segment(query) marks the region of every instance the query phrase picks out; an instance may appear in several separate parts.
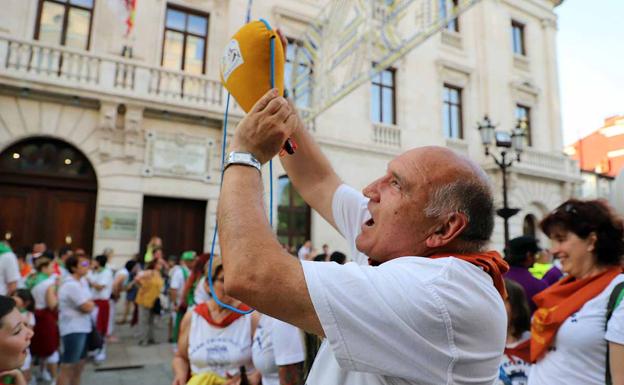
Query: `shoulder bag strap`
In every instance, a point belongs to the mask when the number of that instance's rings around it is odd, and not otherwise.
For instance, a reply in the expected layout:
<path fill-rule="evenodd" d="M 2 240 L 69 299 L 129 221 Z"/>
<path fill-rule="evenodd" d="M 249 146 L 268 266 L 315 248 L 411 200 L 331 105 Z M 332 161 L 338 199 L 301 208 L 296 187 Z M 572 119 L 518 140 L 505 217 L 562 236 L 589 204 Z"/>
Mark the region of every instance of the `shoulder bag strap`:
<path fill-rule="evenodd" d="M 607 307 L 606 319 L 605 326 L 605 331 L 609 321 L 614 311 L 617 307 L 624 297 L 624 282 L 617 284 L 610 295 Z M 612 381 L 611 377 L 609 357 L 609 343 L 607 340 L 606 361 L 605 385 L 612 385 Z"/>

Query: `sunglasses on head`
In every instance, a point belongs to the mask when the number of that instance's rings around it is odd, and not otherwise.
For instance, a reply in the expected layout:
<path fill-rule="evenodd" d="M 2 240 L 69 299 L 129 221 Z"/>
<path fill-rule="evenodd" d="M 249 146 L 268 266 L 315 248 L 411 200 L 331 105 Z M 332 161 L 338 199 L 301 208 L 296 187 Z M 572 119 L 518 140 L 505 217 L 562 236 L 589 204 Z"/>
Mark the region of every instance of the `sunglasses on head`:
<path fill-rule="evenodd" d="M 79 265 L 83 267 L 88 267 L 90 266 L 90 262 L 88 261 L 81 261 Z"/>
<path fill-rule="evenodd" d="M 559 212 L 563 212 L 571 214 L 578 214 L 578 210 L 577 209 L 573 203 L 565 203 L 565 204 L 561 206 L 554 210 L 554 213 Z"/>

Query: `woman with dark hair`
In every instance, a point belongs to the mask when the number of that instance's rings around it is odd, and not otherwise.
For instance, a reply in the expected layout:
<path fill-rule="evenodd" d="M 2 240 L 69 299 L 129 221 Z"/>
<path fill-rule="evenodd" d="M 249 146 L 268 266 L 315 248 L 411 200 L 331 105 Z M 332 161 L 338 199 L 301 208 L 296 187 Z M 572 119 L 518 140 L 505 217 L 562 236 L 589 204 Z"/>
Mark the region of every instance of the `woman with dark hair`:
<path fill-rule="evenodd" d="M 31 329 L 26 326 L 21 315 L 17 309 L 15 301 L 11 298 L 6 296 L 0 295 L 0 380 L 4 383 L 12 383 L 18 385 L 26 385 L 26 382 L 19 369 L 23 365 L 28 353 L 28 348 L 30 344 L 33 333 Z"/>
<path fill-rule="evenodd" d="M 87 353 L 87 337 L 92 329 L 91 313 L 95 306 L 91 296 L 89 285 L 85 277 L 88 273 L 91 262 L 86 255 L 77 252 L 75 256 L 69 257 L 66 262 L 66 267 L 70 275 L 64 280 L 59 289 L 59 329 L 61 337 L 62 349 L 60 371 L 58 379 L 58 385 L 79 385 Z"/>
<path fill-rule="evenodd" d="M 540 224 L 541 229 L 552 241 L 551 252 L 560 259 L 563 272 L 568 275 L 533 298 L 538 308 L 534 314 L 531 327 L 530 354 L 533 365 L 529 378 L 529 385 L 564 383 L 569 384 L 624 384 L 624 306 L 618 304 L 624 290 L 624 276 L 621 263 L 624 252 L 624 223 L 604 201 L 596 200 L 582 201 L 571 198 L 545 217 Z"/>
<path fill-rule="evenodd" d="M 508 322 L 506 347 L 499 370 L 499 376 L 494 385 L 507 385 L 526 384 L 531 365 L 528 354 L 528 344 L 524 343 L 530 339 L 530 311 L 523 287 L 514 281 L 509 279 L 504 279 L 505 285 L 508 296 L 504 301 L 507 313 Z"/>
<path fill-rule="evenodd" d="M 177 349 L 172 363 L 174 375 L 173 385 L 183 385 L 187 383 L 189 377 L 194 376 L 193 383 L 237 384 L 242 372 L 241 367 L 252 369 L 252 338 L 258 317 L 255 313 L 242 315 L 220 305 L 215 300 L 211 299 L 195 306 L 187 311 L 181 323 Z M 221 302 L 243 311 L 250 310 L 247 306 L 225 294 L 224 285 L 224 273 L 220 260 L 216 259 L 213 263 L 213 269 L 211 273 L 215 293 Z M 249 376 L 249 381 L 253 384 L 258 384 L 260 380 L 260 372 L 255 372 Z M 205 290 L 209 291 L 208 282 L 204 281 Z"/>

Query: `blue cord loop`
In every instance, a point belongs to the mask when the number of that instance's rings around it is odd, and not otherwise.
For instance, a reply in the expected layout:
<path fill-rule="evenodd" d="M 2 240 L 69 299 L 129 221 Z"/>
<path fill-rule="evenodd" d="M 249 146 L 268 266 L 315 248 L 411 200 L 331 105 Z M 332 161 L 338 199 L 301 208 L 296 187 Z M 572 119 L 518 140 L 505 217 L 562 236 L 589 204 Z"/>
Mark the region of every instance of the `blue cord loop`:
<path fill-rule="evenodd" d="M 234 307 L 224 303 L 219 300 L 215 293 L 213 284 L 212 273 L 215 246 L 218 229 L 218 224 L 216 221 L 213 234 L 207 275 L 211 296 L 219 306 L 240 314 L 249 314 L 255 310 L 242 311 Z M 230 100 L 230 92 L 227 93 L 226 107 L 224 115 L 223 133 L 222 140 L 221 172 L 220 191 L 223 183 L 224 167 L 226 147 L 228 119 Z M 274 71 L 275 59 L 275 37 L 270 39 L 270 82 L 271 88 L 275 87 Z M 270 159 L 269 164 L 270 192 L 269 219 L 271 227 L 273 226 L 273 161 Z M 247 23 L 250 19 L 250 12 L 252 1 L 248 1 Z M 268 30 L 272 30 L 269 23 L 265 19 L 260 19 L 265 25 Z"/>

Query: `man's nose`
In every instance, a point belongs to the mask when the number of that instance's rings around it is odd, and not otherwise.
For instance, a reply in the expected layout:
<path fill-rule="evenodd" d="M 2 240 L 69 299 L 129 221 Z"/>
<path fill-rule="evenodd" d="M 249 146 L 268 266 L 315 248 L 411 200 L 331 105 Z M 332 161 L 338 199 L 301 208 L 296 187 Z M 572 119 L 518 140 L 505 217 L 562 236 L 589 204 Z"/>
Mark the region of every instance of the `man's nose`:
<path fill-rule="evenodd" d="M 378 200 L 379 195 L 378 192 L 378 181 L 375 181 L 364 188 L 363 191 L 364 196 L 374 201 Z"/>

